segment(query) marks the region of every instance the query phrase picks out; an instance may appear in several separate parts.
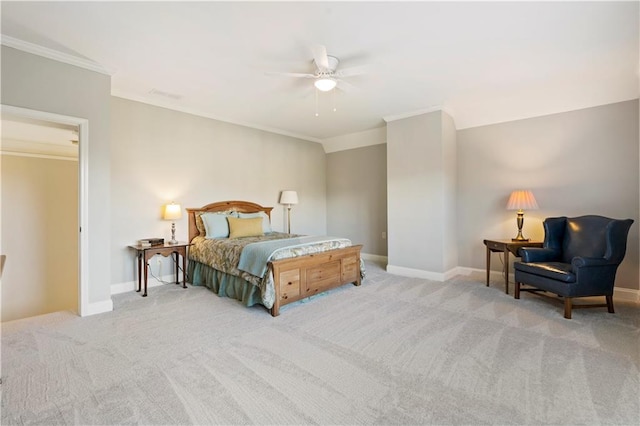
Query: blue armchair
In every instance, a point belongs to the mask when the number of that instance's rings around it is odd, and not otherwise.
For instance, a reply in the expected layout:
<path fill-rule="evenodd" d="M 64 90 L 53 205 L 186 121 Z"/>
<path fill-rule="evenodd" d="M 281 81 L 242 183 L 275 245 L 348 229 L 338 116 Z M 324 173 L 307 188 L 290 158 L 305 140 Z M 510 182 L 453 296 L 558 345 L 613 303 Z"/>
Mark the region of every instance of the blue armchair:
<path fill-rule="evenodd" d="M 618 220 L 592 215 L 573 218 L 562 217 L 548 218 L 544 221 L 545 238 L 542 248 L 520 248 L 519 254 L 523 260 L 514 263 L 515 273 L 515 298 L 519 300 L 521 291 L 535 292 L 540 291 L 552 292 L 564 298 L 564 318 L 571 319 L 572 299 L 578 297 L 605 296 L 606 304 L 577 305 L 574 307 L 607 307 L 609 313 L 614 313 L 613 300 L 613 291 L 616 272 L 625 255 L 628 232 L 634 220 Z M 531 287 L 521 288 L 523 284 Z"/>

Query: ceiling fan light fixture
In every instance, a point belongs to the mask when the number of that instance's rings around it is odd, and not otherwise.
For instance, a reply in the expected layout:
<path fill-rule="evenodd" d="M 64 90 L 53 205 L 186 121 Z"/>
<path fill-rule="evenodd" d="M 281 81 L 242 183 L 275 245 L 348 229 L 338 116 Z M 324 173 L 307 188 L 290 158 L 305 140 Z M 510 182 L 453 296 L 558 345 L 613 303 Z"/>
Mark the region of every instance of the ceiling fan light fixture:
<path fill-rule="evenodd" d="M 315 87 L 319 90 L 325 92 L 329 91 L 335 88 L 337 84 L 336 80 L 332 78 L 319 78 L 321 79 L 317 79 L 314 83 Z"/>

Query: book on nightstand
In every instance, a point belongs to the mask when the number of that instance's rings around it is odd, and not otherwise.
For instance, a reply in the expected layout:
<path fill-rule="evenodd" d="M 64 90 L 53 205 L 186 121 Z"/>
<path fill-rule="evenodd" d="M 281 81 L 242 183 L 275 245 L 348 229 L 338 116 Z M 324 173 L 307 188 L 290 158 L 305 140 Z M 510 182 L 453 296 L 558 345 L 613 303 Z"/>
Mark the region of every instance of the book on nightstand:
<path fill-rule="evenodd" d="M 162 238 L 145 238 L 147 239 L 143 239 L 139 240 L 139 242 L 140 246 L 145 247 L 149 247 L 153 246 L 164 245 L 164 239 Z"/>

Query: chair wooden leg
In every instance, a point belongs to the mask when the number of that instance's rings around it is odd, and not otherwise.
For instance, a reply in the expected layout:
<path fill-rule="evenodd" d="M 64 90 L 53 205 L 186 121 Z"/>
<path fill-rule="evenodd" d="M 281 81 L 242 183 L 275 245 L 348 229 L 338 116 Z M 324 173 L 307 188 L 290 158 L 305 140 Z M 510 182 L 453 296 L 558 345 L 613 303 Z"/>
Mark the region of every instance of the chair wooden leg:
<path fill-rule="evenodd" d="M 514 298 L 516 299 L 520 299 L 520 282 L 516 281 L 515 283 L 514 292 Z"/>
<path fill-rule="evenodd" d="M 567 319 L 571 319 L 572 311 L 572 299 L 569 297 L 565 297 L 564 300 L 564 317 Z"/>
<path fill-rule="evenodd" d="M 609 313 L 615 313 L 614 308 L 612 295 L 608 295 L 604 297 L 606 297 L 606 301 L 607 307 Z"/>

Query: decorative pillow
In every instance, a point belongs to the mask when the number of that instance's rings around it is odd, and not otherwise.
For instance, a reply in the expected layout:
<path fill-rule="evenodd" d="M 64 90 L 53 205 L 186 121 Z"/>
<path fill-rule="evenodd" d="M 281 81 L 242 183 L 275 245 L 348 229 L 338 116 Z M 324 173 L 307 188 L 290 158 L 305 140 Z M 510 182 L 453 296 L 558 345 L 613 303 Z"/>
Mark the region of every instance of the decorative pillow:
<path fill-rule="evenodd" d="M 209 239 L 218 238 L 225 238 L 229 237 L 229 226 L 227 221 L 227 217 L 236 217 L 237 213 L 233 212 L 208 212 L 200 215 L 205 231 L 205 238 Z"/>
<path fill-rule="evenodd" d="M 195 219 L 196 227 L 199 232 L 199 235 L 206 235 L 206 229 L 203 222 L 202 217 L 202 213 L 196 213 L 195 215 Z"/>
<path fill-rule="evenodd" d="M 261 217 L 253 218 L 233 218 L 235 217 L 227 217 L 229 226 L 229 238 L 234 238 L 254 236 L 260 236 L 264 235 L 263 228 L 263 220 Z"/>
<path fill-rule="evenodd" d="M 245 213 L 239 212 L 238 214 L 240 218 L 261 218 L 263 219 L 262 226 L 263 233 L 268 233 L 272 232 L 272 227 L 271 229 L 269 217 L 265 212 L 261 211 L 260 212 L 252 213 Z"/>

